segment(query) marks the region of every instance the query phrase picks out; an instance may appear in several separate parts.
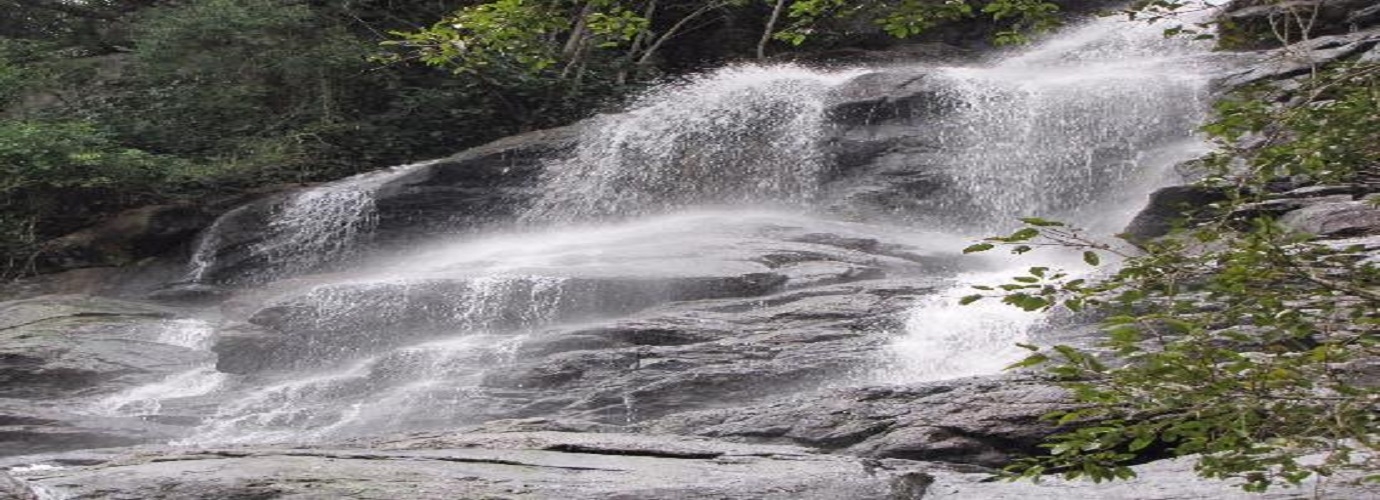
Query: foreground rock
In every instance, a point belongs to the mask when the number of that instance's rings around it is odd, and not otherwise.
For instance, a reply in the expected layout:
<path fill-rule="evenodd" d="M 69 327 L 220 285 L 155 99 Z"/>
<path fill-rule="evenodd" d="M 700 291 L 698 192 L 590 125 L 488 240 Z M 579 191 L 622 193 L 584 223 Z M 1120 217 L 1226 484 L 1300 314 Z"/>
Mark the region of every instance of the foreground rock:
<path fill-rule="evenodd" d="M 699 499 L 914 500 L 938 498 L 975 499 L 1297 499 L 1301 492 L 1316 498 L 1365 498 L 1376 491 L 1338 483 L 1316 488 L 1279 489 L 1264 495 L 1247 495 L 1229 485 L 1196 479 L 1187 460 L 1167 461 L 1136 467 L 1145 479 L 1099 484 L 1049 479 L 1039 484 L 992 482 L 991 470 L 905 460 L 873 460 L 821 454 L 793 446 L 747 445 L 692 438 L 553 432 L 515 432 L 424 435 L 334 447 L 180 448 L 157 447 L 22 457 L 0 462 L 0 497 L 19 499 L 43 498 L 132 500 L 177 499 L 235 500 L 252 498 L 451 499 L 457 498 L 682 500 Z"/>
<path fill-rule="evenodd" d="M 753 442 L 790 443 L 866 457 L 938 461 L 999 467 L 1009 463 L 1012 458 L 1039 451 L 1038 443 L 1058 429 L 1039 417 L 1056 410 L 1072 408 L 1072 401 L 1065 391 L 1039 380 L 1010 377 L 996 377 L 953 380 L 910 387 L 870 387 L 828 391 L 758 406 L 677 414 L 646 424 L 647 431 L 708 436 Z"/>
<path fill-rule="evenodd" d="M 374 448 L 144 449 L 131 454 L 93 454 L 35 459 L 42 464 L 62 464 L 59 469 L 32 467 L 11 472 L 27 489 L 70 499 L 136 499 L 349 498 L 358 499 L 550 498 L 572 499 L 849 499 L 904 500 L 921 498 L 931 478 L 909 463 L 874 464 L 847 457 L 814 454 L 796 447 L 732 445 L 701 440 L 620 435 L 517 434 L 445 436 Z"/>

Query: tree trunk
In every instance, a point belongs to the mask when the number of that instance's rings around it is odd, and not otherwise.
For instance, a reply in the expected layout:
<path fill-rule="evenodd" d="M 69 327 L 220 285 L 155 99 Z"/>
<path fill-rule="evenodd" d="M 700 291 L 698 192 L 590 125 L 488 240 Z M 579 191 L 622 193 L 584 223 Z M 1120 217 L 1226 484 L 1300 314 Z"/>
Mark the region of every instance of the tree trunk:
<path fill-rule="evenodd" d="M 776 0 L 770 17 L 767 24 L 764 29 L 756 49 L 756 56 L 758 60 L 766 58 L 766 47 L 775 31 L 775 27 L 785 6 L 787 0 Z"/>

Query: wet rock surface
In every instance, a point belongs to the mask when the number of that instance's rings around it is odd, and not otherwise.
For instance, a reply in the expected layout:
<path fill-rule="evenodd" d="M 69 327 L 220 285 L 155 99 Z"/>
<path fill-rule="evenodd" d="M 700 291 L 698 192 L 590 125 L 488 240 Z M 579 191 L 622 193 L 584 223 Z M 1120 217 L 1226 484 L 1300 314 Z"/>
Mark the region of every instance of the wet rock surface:
<path fill-rule="evenodd" d="M 736 445 L 684 438 L 546 433 L 514 433 L 417 438 L 368 448 L 142 449 L 131 455 L 97 455 L 40 458 L 40 463 L 62 464 L 55 468 L 33 467 L 16 475 L 20 488 L 57 494 L 69 499 L 282 498 L 440 499 L 445 498 L 679 499 L 853 499 L 907 500 L 920 498 L 931 479 L 914 464 L 896 462 L 874 463 L 847 457 L 816 454 L 797 447 Z"/>
<path fill-rule="evenodd" d="M 899 327 L 904 311 L 945 284 L 945 277 L 956 270 L 944 255 L 895 239 L 868 237 L 836 228 L 792 227 L 787 219 L 766 223 L 739 217 L 727 225 L 745 225 L 751 235 L 726 239 L 696 232 L 692 243 L 672 235 L 648 248 L 600 244 L 598 252 L 560 251 L 563 268 L 529 267 L 485 277 L 469 275 L 445 281 L 443 269 L 428 282 L 388 279 L 316 284 L 304 277 L 286 292 L 227 302 L 216 346 L 220 371 L 250 375 L 245 388 L 272 387 L 303 371 L 323 377 L 282 391 L 335 436 L 361 435 L 379 429 L 431 429 L 503 419 L 552 418 L 619 427 L 675 413 L 762 401 L 855 376 L 870 377 Z M 341 409 L 380 400 L 414 409 L 403 416 L 369 405 L 352 414 Z M 272 392 L 257 411 L 274 412 Z M 322 290 L 345 293 L 345 298 L 319 296 Z M 235 428 L 250 433 L 274 428 Z"/>
<path fill-rule="evenodd" d="M 103 417 L 86 411 L 92 399 L 155 381 L 208 358 L 206 352 L 158 342 L 174 312 L 165 308 L 126 301 L 65 294 L 0 303 L 0 456 L 92 447 L 134 444 L 172 437 L 172 429 L 129 419 Z"/>
<path fill-rule="evenodd" d="M 1278 499 L 1317 495 L 1322 498 L 1367 498 L 1376 491 L 1338 481 L 1318 488 L 1284 488 L 1264 494 L 1245 494 L 1225 484 L 1195 478 L 1186 460 L 1163 461 L 1136 467 L 1142 478 L 1112 483 L 1068 482 L 1051 478 L 1039 484 L 993 482 L 991 469 L 906 460 L 858 458 L 826 454 L 795 446 L 739 444 L 685 437 L 555 432 L 477 432 L 409 436 L 333 447 L 181 448 L 151 447 L 34 456 L 0 461 L 0 491 L 6 498 L 131 499 L 357 498 L 364 499 L 449 499 L 453 498 L 686 500 L 695 499 L 840 499 L 914 500 L 936 498 L 1029 499 Z"/>
<path fill-rule="evenodd" d="M 511 217 L 531 199 L 533 186 L 541 173 L 542 159 L 573 147 L 580 125 L 566 127 L 539 131 L 507 138 L 462 152 L 450 157 L 420 164 L 385 180 L 370 193 L 377 219 L 377 232 L 370 235 L 369 245 L 390 246 L 447 233 L 458 233 Z M 302 190 L 293 190 L 262 198 L 236 208 L 216 221 L 215 240 L 206 242 L 206 258 L 214 263 L 203 274 L 202 280 L 211 283 L 263 283 L 281 274 L 283 263 L 268 258 L 261 249 L 274 234 L 270 220 Z"/>
<path fill-rule="evenodd" d="M 162 345 L 149 341 L 171 314 L 166 311 L 128 302 L 81 296 L 52 296 L 4 303 L 0 303 L 0 387 L 0 397 L 35 399 L 53 399 L 147 382 L 149 378 L 197 355 L 188 349 Z"/>
<path fill-rule="evenodd" d="M 828 391 L 758 406 L 682 413 L 647 423 L 644 428 L 652 432 L 695 435 L 754 442 L 791 443 L 865 457 L 910 459 L 1000 467 L 1016 456 L 1037 450 L 1036 445 L 1057 429 L 1039 418 L 1049 412 L 1073 407 L 1068 393 L 1044 381 L 1014 377 L 992 377 L 954 380 L 906 387 L 868 387 Z"/>

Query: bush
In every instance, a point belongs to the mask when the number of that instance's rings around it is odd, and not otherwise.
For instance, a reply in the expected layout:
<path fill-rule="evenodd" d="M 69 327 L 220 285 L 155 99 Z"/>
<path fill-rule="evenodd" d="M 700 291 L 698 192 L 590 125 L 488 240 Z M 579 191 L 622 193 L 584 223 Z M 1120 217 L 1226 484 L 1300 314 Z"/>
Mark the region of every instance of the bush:
<path fill-rule="evenodd" d="M 1249 492 L 1350 470 L 1373 482 L 1380 479 L 1380 390 L 1374 379 L 1380 348 L 1380 266 L 1364 246 L 1290 231 L 1257 207 L 1277 194 L 1273 186 L 1323 183 L 1344 185 L 1375 174 L 1380 154 L 1374 135 L 1380 120 L 1380 64 L 1348 63 L 1318 72 L 1291 89 L 1248 89 L 1218 105 L 1218 119 L 1204 128 L 1217 141 L 1218 151 L 1201 162 L 1213 172 L 1200 184 L 1223 193 L 1225 200 L 1170 237 L 1141 243 L 1141 253 L 1094 241 L 1058 222 L 1031 218 L 1024 229 L 969 248 L 981 252 L 1003 244 L 1020 254 L 1045 244 L 1082 250 L 1089 264 L 1098 265 L 1098 253 L 1115 252 L 1125 259 L 1119 270 L 1096 279 L 1072 278 L 1069 273 L 1040 267 L 1001 286 L 983 287 L 965 303 L 993 296 L 1027 310 L 1093 308 L 1104 316 L 1105 339 L 1093 349 L 1058 346 L 1037 349 L 1018 366 L 1044 365 L 1085 407 L 1048 417 L 1073 428 L 1051 438 L 1048 455 L 1025 460 L 1010 470 L 1015 476 L 1036 478 L 1050 472 L 1099 480 L 1130 477 L 1128 465 L 1160 454 L 1197 455 L 1197 473 L 1206 477 L 1240 480 Z M 1353 187 L 1357 198 L 1377 187 L 1358 184 Z"/>

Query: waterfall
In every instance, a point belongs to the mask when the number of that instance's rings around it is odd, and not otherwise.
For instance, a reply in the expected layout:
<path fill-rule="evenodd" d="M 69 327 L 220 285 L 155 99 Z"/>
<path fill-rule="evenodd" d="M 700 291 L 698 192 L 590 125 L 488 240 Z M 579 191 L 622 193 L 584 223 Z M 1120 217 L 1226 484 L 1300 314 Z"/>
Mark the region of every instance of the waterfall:
<path fill-rule="evenodd" d="M 944 190 L 926 196 L 911 228 L 870 220 L 841 222 L 825 209 L 843 167 L 830 156 L 834 130 L 830 114 L 844 86 L 868 70 L 818 70 L 792 65 L 738 65 L 654 88 L 631 101 L 626 110 L 585 122 L 574 150 L 545 159 L 535 199 L 509 227 L 459 239 L 440 237 L 388 255 L 356 256 L 376 229 L 379 187 L 425 163 L 348 178 L 297 192 L 274 206 L 263 236 L 252 248 L 279 277 L 309 272 L 349 257 L 351 268 L 282 280 L 254 292 L 267 297 L 258 313 L 242 319 L 277 349 L 253 352 L 250 373 L 213 382 L 194 372 L 155 388 L 120 395 L 103 404 L 111 412 L 158 412 L 157 395 L 216 397 L 215 409 L 183 443 L 298 441 L 442 428 L 586 404 L 631 423 L 643 414 L 640 397 L 626 386 L 574 402 L 532 386 L 585 374 L 561 371 L 558 363 L 521 366 L 523 353 L 554 341 L 591 342 L 592 350 L 622 348 L 596 363 L 598 370 L 635 376 L 642 365 L 637 342 L 617 344 L 589 333 L 618 319 L 669 304 L 732 298 L 758 301 L 721 306 L 768 308 L 776 294 L 833 281 L 814 281 L 818 265 L 866 276 L 888 262 L 900 267 L 920 262 L 950 285 L 913 305 L 900 331 L 892 332 L 879 369 L 864 381 L 907 383 L 995 373 L 1022 354 L 1016 343 L 1031 341 L 1043 318 L 990 301 L 964 307 L 956 303 L 974 284 L 997 282 L 1030 266 L 1069 264 L 1063 255 L 969 258 L 953 272 L 912 250 L 929 244 L 953 255 L 973 240 L 1010 228 L 1019 216 L 1055 217 L 1105 234 L 1119 230 L 1175 163 L 1196 156 L 1205 148 L 1194 132 L 1205 115 L 1210 68 L 1198 62 L 1201 44 L 1164 38 L 1156 27 L 1103 18 L 981 65 L 887 68 L 921 76 L 944 111 L 885 127 L 924 139 L 934 152 L 924 164 L 901 165 L 943 179 Z M 220 220 L 205 233 L 192 264 L 193 280 L 204 279 L 214 263 Z M 682 319 L 688 324 L 715 324 L 700 311 Z M 508 372 L 520 370 L 539 382 L 529 383 Z M 752 327 L 725 328 L 728 339 Z"/>

